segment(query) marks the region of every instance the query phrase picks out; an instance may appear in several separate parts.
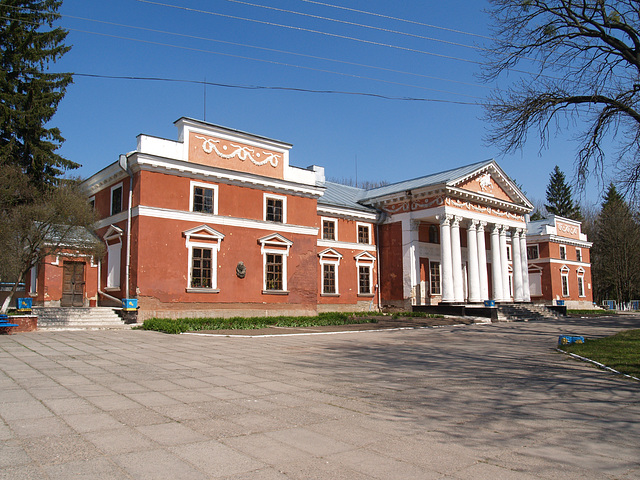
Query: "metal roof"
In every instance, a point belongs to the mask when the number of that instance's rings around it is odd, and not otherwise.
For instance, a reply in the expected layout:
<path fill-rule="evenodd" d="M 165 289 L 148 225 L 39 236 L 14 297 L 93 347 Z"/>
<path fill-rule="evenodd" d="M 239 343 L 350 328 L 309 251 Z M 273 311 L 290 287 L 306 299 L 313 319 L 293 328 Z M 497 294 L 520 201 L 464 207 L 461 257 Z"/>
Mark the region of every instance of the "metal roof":
<path fill-rule="evenodd" d="M 392 194 L 434 185 L 446 184 L 452 181 L 468 175 L 485 166 L 495 162 L 491 159 L 441 172 L 380 187 L 364 191 L 359 200 L 364 201 Z"/>
<path fill-rule="evenodd" d="M 353 209 L 361 211 L 375 213 L 377 209 L 358 203 L 358 201 L 366 191 L 366 190 L 360 188 L 348 186 L 331 182 L 325 182 L 324 186 L 326 189 L 323 196 L 318 199 L 318 204 L 342 207 Z"/>

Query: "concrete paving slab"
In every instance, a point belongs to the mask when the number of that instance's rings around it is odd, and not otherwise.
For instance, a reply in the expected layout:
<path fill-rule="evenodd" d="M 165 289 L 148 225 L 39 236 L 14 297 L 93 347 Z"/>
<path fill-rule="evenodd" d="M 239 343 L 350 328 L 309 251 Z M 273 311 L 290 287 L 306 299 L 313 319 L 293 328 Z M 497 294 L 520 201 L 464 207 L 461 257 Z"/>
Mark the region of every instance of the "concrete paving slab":
<path fill-rule="evenodd" d="M 579 319 L 336 335 L 254 338 L 174 336 L 142 331 L 39 332 L 0 337 L 0 455 L 0 478 L 187 478 L 272 479 L 475 478 L 551 478 L 640 479 L 640 385 L 567 358 L 555 351 L 558 334 L 607 335 L 625 328 L 640 328 L 640 316 L 619 318 Z"/>

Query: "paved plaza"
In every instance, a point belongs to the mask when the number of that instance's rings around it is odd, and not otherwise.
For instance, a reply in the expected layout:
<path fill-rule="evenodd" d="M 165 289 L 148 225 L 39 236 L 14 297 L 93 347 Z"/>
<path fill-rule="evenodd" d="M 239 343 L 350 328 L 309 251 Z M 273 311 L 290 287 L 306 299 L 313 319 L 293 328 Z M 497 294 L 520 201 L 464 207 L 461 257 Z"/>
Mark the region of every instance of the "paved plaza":
<path fill-rule="evenodd" d="M 141 331 L 37 332 L 0 337 L 0 478 L 15 479 L 333 479 L 640 479 L 640 382 L 623 379 L 555 352 L 558 334 L 601 336 L 626 328 L 640 328 L 640 318 L 627 316 L 619 318 L 562 320 L 323 335 L 244 338 L 173 335 Z"/>

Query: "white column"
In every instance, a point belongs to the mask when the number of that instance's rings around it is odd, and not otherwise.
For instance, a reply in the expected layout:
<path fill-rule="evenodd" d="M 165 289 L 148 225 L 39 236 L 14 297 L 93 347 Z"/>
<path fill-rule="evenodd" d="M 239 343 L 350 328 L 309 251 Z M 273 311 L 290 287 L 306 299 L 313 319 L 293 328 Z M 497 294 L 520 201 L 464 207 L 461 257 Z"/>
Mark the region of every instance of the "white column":
<path fill-rule="evenodd" d="M 478 261 L 479 269 L 480 291 L 481 300 L 485 300 L 489 299 L 488 290 L 488 279 L 486 250 L 485 239 L 485 233 L 484 228 L 487 223 L 482 221 L 479 221 L 477 229 L 477 241 Z"/>
<path fill-rule="evenodd" d="M 478 254 L 477 237 L 477 220 L 471 220 L 469 223 L 467 233 L 467 247 L 469 267 L 468 271 L 469 293 L 468 302 L 481 302 L 480 285 L 480 280 Z"/>
<path fill-rule="evenodd" d="M 452 263 L 453 280 L 454 290 L 454 301 L 460 303 L 464 302 L 464 290 L 463 286 L 462 263 L 459 226 L 462 217 L 458 216 L 454 216 L 451 228 L 451 241 Z"/>
<path fill-rule="evenodd" d="M 500 246 L 500 232 L 501 226 L 497 224 L 494 224 L 491 233 L 491 240 L 492 272 L 493 299 L 496 301 L 503 301 L 502 272 Z"/>
<path fill-rule="evenodd" d="M 420 221 L 414 220 L 410 220 L 410 246 L 409 250 L 410 254 L 410 264 L 411 270 L 410 274 L 411 288 L 411 299 L 412 305 L 420 304 L 420 271 L 419 248 L 419 229 Z"/>
<path fill-rule="evenodd" d="M 507 226 L 502 226 L 500 233 L 500 249 L 501 265 L 502 273 L 503 301 L 511 301 L 511 296 L 509 288 L 508 256 L 507 255 L 507 244 L 506 240 L 508 228 Z"/>
<path fill-rule="evenodd" d="M 516 228 L 512 235 L 512 256 L 513 272 L 514 294 L 514 301 L 519 302 L 523 302 L 523 292 L 522 269 L 522 265 L 520 237 L 521 228 Z"/>
<path fill-rule="evenodd" d="M 452 216 L 448 215 L 444 215 L 441 219 L 440 228 L 441 263 L 441 267 L 442 299 L 443 302 L 454 302 L 454 297 L 452 263 L 451 240 L 451 222 Z"/>
<path fill-rule="evenodd" d="M 531 302 L 530 293 L 530 289 L 528 273 L 528 261 L 526 239 L 526 230 L 523 229 L 520 237 L 522 266 L 523 290 L 523 301 L 527 302 Z"/>

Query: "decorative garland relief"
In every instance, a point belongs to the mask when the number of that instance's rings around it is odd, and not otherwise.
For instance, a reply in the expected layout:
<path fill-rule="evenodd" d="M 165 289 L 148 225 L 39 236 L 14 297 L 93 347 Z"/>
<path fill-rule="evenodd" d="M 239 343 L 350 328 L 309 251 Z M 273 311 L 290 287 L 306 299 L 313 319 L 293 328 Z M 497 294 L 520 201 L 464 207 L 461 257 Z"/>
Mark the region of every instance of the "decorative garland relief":
<path fill-rule="evenodd" d="M 214 151 L 220 157 L 224 159 L 231 159 L 235 157 L 242 161 L 249 159 L 255 166 L 262 166 L 268 163 L 273 167 L 277 167 L 280 157 L 274 153 L 262 151 L 262 153 L 248 147 L 231 143 L 230 144 L 233 149 L 230 153 L 226 153 L 229 147 L 226 144 L 221 146 L 222 151 L 219 150 L 217 144 L 221 142 L 219 141 L 196 135 L 194 137 L 203 141 L 202 148 L 205 153 L 210 154 Z M 263 160 L 259 160 L 262 154 L 267 156 Z"/>
<path fill-rule="evenodd" d="M 516 220 L 523 220 L 523 216 L 515 214 L 505 211 L 493 208 L 488 206 L 486 207 L 480 206 L 467 201 L 468 202 L 460 201 L 455 199 L 445 198 L 445 204 L 449 205 L 479 212 L 502 217 L 507 217 Z"/>

